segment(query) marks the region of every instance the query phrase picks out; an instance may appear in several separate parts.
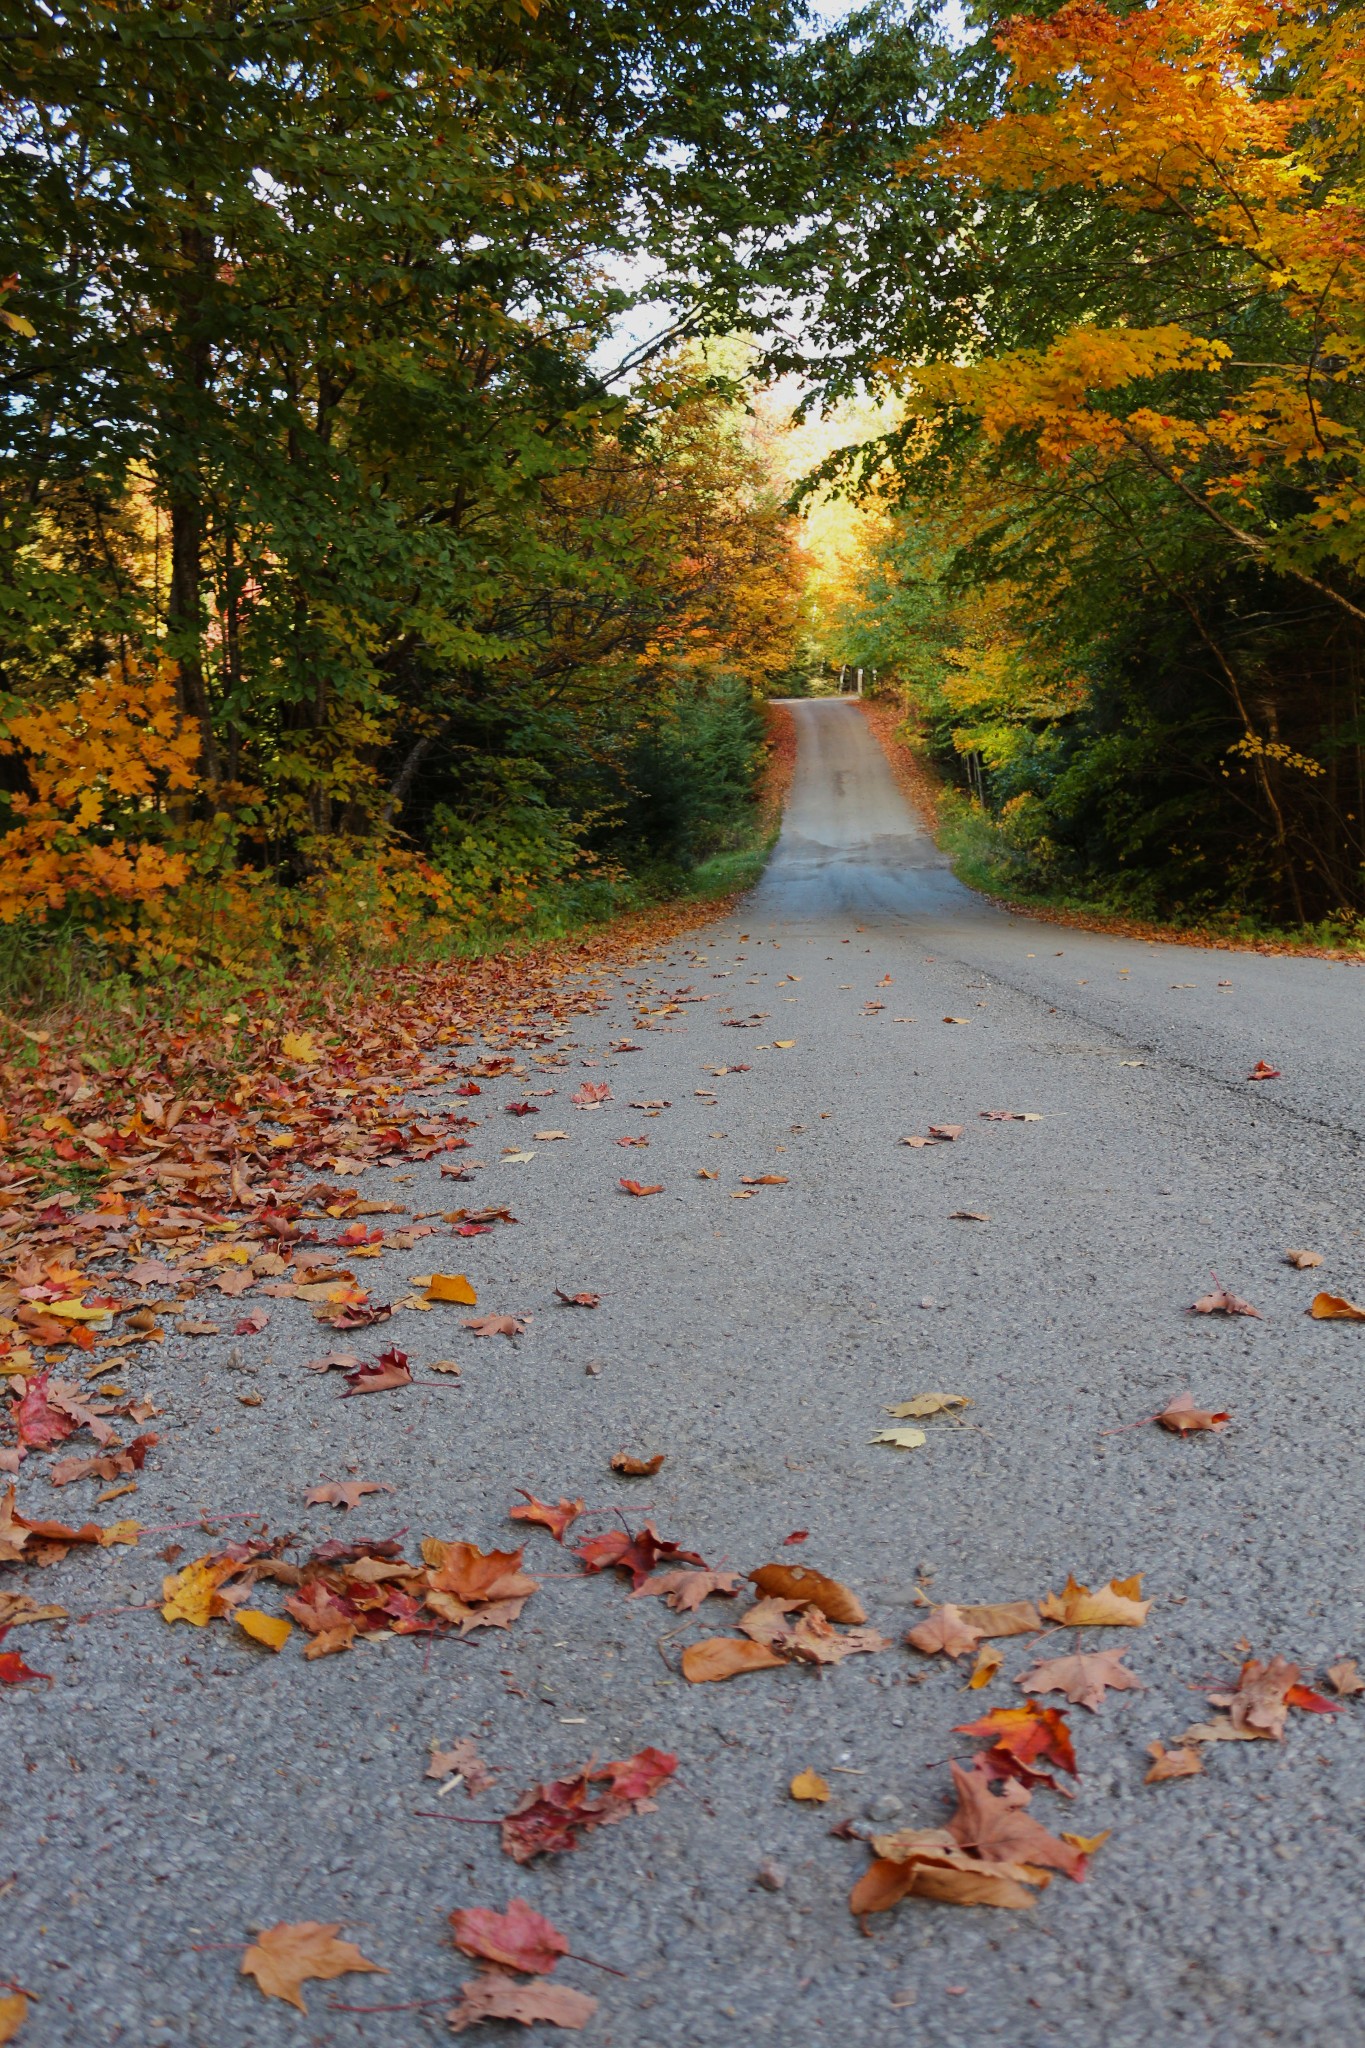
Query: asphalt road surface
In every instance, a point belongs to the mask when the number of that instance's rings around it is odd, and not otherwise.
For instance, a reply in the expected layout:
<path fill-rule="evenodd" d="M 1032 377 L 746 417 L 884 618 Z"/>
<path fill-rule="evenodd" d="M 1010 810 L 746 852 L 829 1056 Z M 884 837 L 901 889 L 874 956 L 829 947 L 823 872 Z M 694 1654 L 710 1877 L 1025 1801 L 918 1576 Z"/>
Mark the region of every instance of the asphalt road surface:
<path fill-rule="evenodd" d="M 1210 1745 L 1202 1777 L 1144 1786 L 1151 1740 L 1173 1741 L 1251 1654 L 1290 1656 L 1309 1678 L 1365 1648 L 1360 1425 L 1365 1326 L 1306 1318 L 1315 1289 L 1365 1298 L 1360 1164 L 1363 989 L 1358 967 L 1097 937 L 1001 913 L 957 885 L 909 813 L 855 705 L 799 703 L 800 762 L 784 833 L 765 880 L 736 914 L 619 979 L 612 1004 L 532 1073 L 566 1139 L 501 1160 L 529 1074 L 485 1083 L 477 1200 L 512 1204 L 519 1227 L 368 1267 L 366 1285 L 401 1290 L 410 1271 L 459 1263 L 487 1309 L 533 1315 L 518 1341 L 474 1339 L 450 1309 L 385 1327 L 419 1362 L 456 1357 L 460 1379 L 343 1403 L 335 1377 L 301 1370 L 320 1345 L 305 1305 L 282 1301 L 268 1331 L 230 1347 L 168 1341 L 151 1381 L 165 1414 L 136 1508 L 145 1521 L 247 1509 L 309 1538 L 437 1534 L 499 1548 L 525 1536 L 528 1569 L 549 1575 L 512 1629 L 432 1643 L 398 1637 L 317 1662 L 257 1651 L 224 1623 L 199 1632 L 135 1611 L 12 1639 L 55 1683 L 7 1691 L 1 1969 L 36 1994 L 22 2048 L 416 2045 L 445 2036 L 444 2010 L 473 1968 L 450 1947 L 449 1910 L 524 1897 L 612 1974 L 569 1960 L 554 1975 L 601 2000 L 583 2038 L 598 2048 L 997 2042 L 1013 2047 L 1362 2043 L 1362 1704 L 1291 1716 L 1284 1740 Z M 1121 1647 L 1144 1688 L 1068 1710 L 1081 1776 L 1074 1801 L 1041 1790 L 1031 1809 L 1052 1829 L 1108 1836 L 1080 1884 L 1059 1876 L 1029 1913 L 907 1902 L 859 1927 L 846 1903 L 869 1851 L 832 1827 L 939 1826 L 950 1810 L 947 1758 L 974 1752 L 953 1725 L 1012 1703 L 1032 1647 L 1012 1640 L 992 1686 L 902 1642 L 931 1601 L 1005 1602 L 1056 1592 L 1070 1573 L 1091 1586 L 1139 1573 L 1154 1604 L 1144 1629 L 1087 1632 L 1084 1648 Z M 517 1488 L 617 1507 L 721 1567 L 794 1559 L 849 1583 L 892 1646 L 825 1670 L 794 1666 L 693 1687 L 678 1672 L 682 1645 L 728 1626 L 738 1602 L 711 1599 L 692 1622 L 505 1519 Z M 489 1818 L 538 1781 L 653 1744 L 680 1759 L 654 1810 L 597 1832 L 575 1852 L 516 1869 L 492 1829 L 420 1817 L 415 1808 Z M 334 1922 L 388 1973 L 306 1986 L 307 2018 L 237 1974 L 250 1929 L 300 1919 Z M 43 1596 L 109 1609 L 153 1598 L 165 1568 L 148 1542 L 47 1572 Z M 890 1405 L 934 1389 L 971 1397 L 911 1452 L 872 1443 Z M 472 1734 L 498 1783 L 473 1801 L 423 1780 L 430 1744 Z M 1187 1387 L 1231 1427 L 1182 1440 L 1141 1421 Z M 432 1166 L 409 1179 L 373 1168 L 363 1191 L 433 1211 L 452 1200 Z M 301 1505 L 305 1487 L 355 1473 L 393 1487 L 347 1515 Z M 1261 1320 L 1188 1314 L 1213 1272 L 1262 1311 Z M 607 1469 L 616 1451 L 667 1455 L 656 1478 L 627 1480 Z M 794 1802 L 788 1781 L 809 1767 L 829 1780 L 827 1805 Z M 601 1111 L 569 1109 L 583 1079 L 611 1085 Z M 913 1149 L 900 1138 L 960 1123 L 958 1141 Z M 594 1311 L 558 1306 L 554 1287 L 601 1293 Z M 1290 1246 L 1323 1254 L 1313 1273 L 1283 1263 Z M 622 1174 L 664 1189 L 631 1199 Z"/>

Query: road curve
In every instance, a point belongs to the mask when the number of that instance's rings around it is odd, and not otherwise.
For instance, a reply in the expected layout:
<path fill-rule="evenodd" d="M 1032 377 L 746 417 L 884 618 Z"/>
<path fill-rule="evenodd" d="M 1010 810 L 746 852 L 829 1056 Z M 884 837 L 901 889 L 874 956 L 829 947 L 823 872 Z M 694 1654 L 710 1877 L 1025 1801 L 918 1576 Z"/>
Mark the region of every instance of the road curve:
<path fill-rule="evenodd" d="M 713 1598 L 691 1624 L 607 1573 L 586 1581 L 543 1531 L 527 1539 L 541 1588 L 511 1630 L 423 1646 L 402 1637 L 311 1664 L 132 1612 L 43 1642 L 54 1685 L 6 1696 L 18 1800 L 7 1823 L 6 1969 L 39 1993 L 23 2048 L 426 2044 L 468 1966 L 448 1946 L 448 1911 L 523 1896 L 616 1977 L 569 1960 L 555 1974 L 601 2000 L 583 2040 L 608 2048 L 1006 2045 L 1010 2048 L 1356 2047 L 1363 2039 L 1359 1943 L 1362 1710 L 1291 1715 L 1285 1740 L 1212 1745 L 1202 1777 L 1145 1787 L 1149 1744 L 1204 1718 L 1247 1654 L 1289 1656 L 1309 1674 L 1365 1649 L 1360 1416 L 1365 1326 L 1307 1319 L 1314 1289 L 1365 1297 L 1360 1158 L 1361 985 L 1357 968 L 1105 938 L 1011 917 L 959 887 L 907 809 L 855 705 L 798 702 L 799 770 L 770 871 L 739 912 L 614 982 L 611 1005 L 532 1072 L 565 1139 L 499 1158 L 528 1071 L 484 1083 L 477 1201 L 511 1203 L 521 1223 L 453 1246 L 487 1309 L 533 1313 L 517 1343 L 468 1339 L 454 1310 L 394 1322 L 416 1363 L 456 1355 L 460 1382 L 348 1402 L 302 1365 L 318 1348 L 306 1305 L 281 1301 L 268 1334 L 242 1343 L 264 1403 L 244 1411 L 239 1379 L 172 1339 L 161 1362 L 164 1446 L 138 1512 L 166 1523 L 232 1505 L 316 1540 L 337 1530 L 301 1491 L 349 1470 L 394 1488 L 344 1518 L 347 1540 L 405 1530 L 510 1547 L 515 1488 L 614 1508 L 728 1568 L 796 1558 L 853 1585 L 892 1647 L 827 1670 L 793 1667 L 690 1687 L 677 1668 L 681 1645 L 729 1626 L 735 1603 Z M 1019 1700 L 1029 1641 L 1003 1641 L 1004 1670 L 984 1692 L 902 1642 L 931 1602 L 1036 1600 L 1071 1575 L 1092 1586 L 1139 1573 L 1154 1604 L 1143 1629 L 1089 1631 L 1083 1649 L 1121 1647 L 1142 1688 L 1068 1710 L 1081 1776 L 1074 1801 L 1040 1790 L 1032 1809 L 1051 1829 L 1108 1837 L 1080 1884 L 1059 1876 L 1029 1913 L 907 1902 L 858 1929 L 846 1902 L 868 1852 L 833 1825 L 940 1827 L 951 1809 L 946 1759 L 974 1751 L 956 1724 Z M 491 1819 L 534 1783 L 651 1744 L 678 1754 L 680 1783 L 570 1854 L 515 1869 L 492 1829 L 419 1815 Z M 308 1986 L 308 2021 L 239 1977 L 236 1949 L 253 1923 L 333 1920 L 391 1975 Z M 156 1597 L 160 1566 L 151 1545 L 66 1566 L 103 1610 Z M 932 1389 L 969 1396 L 963 1422 L 932 1422 L 918 1451 L 873 1444 L 890 1406 Z M 498 1783 L 473 1802 L 423 1783 L 429 1745 L 472 1734 Z M 1142 1421 L 1185 1388 L 1232 1426 L 1183 1440 Z M 413 1180 L 372 1169 L 364 1192 L 434 1212 L 450 1203 L 432 1165 Z M 1189 1315 L 1214 1270 L 1261 1318 Z M 394 1252 L 365 1269 L 365 1285 L 396 1300 L 418 1260 Z M 616 1451 L 667 1454 L 655 1479 L 620 1479 L 607 1468 Z M 807 1768 L 828 1779 L 828 1804 L 799 1805 L 786 1789 Z M 569 1107 L 584 1078 L 611 1085 L 605 1109 Z M 595 1311 L 558 1307 L 554 1287 L 601 1293 Z M 948 1123 L 962 1136 L 924 1148 L 898 1142 Z M 1284 1264 L 1289 1246 L 1322 1253 L 1314 1273 Z M 663 1190 L 629 1198 L 622 1174 Z M 1246 1081 L 1262 1058 L 1283 1078 Z"/>

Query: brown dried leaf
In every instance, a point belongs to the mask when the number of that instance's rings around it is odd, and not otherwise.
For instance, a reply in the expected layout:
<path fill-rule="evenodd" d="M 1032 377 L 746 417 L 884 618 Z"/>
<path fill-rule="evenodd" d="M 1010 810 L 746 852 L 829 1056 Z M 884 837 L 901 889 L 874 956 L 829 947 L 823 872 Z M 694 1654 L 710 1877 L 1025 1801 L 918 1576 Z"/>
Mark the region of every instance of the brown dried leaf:
<path fill-rule="evenodd" d="M 1202 1774 L 1203 1770 L 1202 1758 L 1196 1749 L 1186 1744 L 1168 1750 L 1160 1740 L 1154 1740 L 1148 1747 L 1148 1754 L 1155 1760 L 1143 1780 L 1147 1784 Z"/>
<path fill-rule="evenodd" d="M 1344 1659 L 1326 1668 L 1326 1679 L 1339 1697 L 1349 1697 L 1365 1693 L 1365 1679 L 1361 1676 L 1353 1659 Z"/>
<path fill-rule="evenodd" d="M 953 1659 L 976 1650 L 983 1631 L 965 1621 L 961 1611 L 949 1602 L 934 1609 L 926 1620 L 907 1632 L 906 1641 L 924 1654 L 944 1654 Z"/>
<path fill-rule="evenodd" d="M 529 1315 L 517 1314 L 489 1314 L 479 1318 L 465 1319 L 463 1326 L 477 1336 L 486 1337 L 503 1336 L 512 1340 L 525 1332 L 531 1319 Z"/>
<path fill-rule="evenodd" d="M 689 1683 L 719 1682 L 747 1672 L 782 1667 L 788 1661 L 766 1645 L 755 1641 L 717 1636 L 690 1645 L 682 1652 L 681 1665 L 682 1674 Z"/>
<path fill-rule="evenodd" d="M 654 1596 L 662 1597 L 674 1611 L 689 1613 L 697 1611 L 704 1599 L 712 1595 L 734 1596 L 740 1592 L 743 1583 L 738 1573 L 706 1570 L 677 1570 L 653 1575 L 632 1591 L 631 1599 Z"/>
<path fill-rule="evenodd" d="M 510 1509 L 508 1517 L 546 1527 L 561 1544 L 569 1527 L 584 1510 L 585 1503 L 582 1498 L 572 1501 L 562 1497 L 556 1506 L 543 1502 L 523 1488 L 517 1488 L 528 1504 Z"/>
<path fill-rule="evenodd" d="M 1300 1270 L 1312 1269 L 1321 1266 L 1324 1262 L 1322 1255 L 1312 1250 L 1299 1248 L 1287 1250 L 1284 1256 L 1287 1263 Z"/>
<path fill-rule="evenodd" d="M 1261 1319 L 1261 1313 L 1248 1302 L 1225 1289 L 1215 1273 L 1213 1277 L 1215 1284 L 1214 1290 L 1192 1303 L 1189 1312 L 1204 1315 L 1210 1314 L 1239 1315 Z"/>
<path fill-rule="evenodd" d="M 995 1795 L 985 1774 L 965 1771 L 955 1760 L 949 1764 L 960 1803 L 946 1828 L 960 1847 L 971 1850 L 988 1862 L 1023 1864 L 1057 1869 L 1077 1880 L 1085 1874 L 1085 1854 L 1054 1836 L 1026 1811 L 1030 1794 L 1019 1786 L 1011 1786 L 1007 1798 Z"/>
<path fill-rule="evenodd" d="M 1124 1653 L 1118 1649 L 1074 1654 L 1040 1662 L 1015 1681 L 1025 1693 L 1040 1694 L 1057 1691 L 1063 1693 L 1072 1704 L 1080 1704 L 1093 1711 L 1098 1707 L 1107 1690 L 1142 1690 L 1142 1683 L 1121 1662 Z"/>
<path fill-rule="evenodd" d="M 254 1976 L 263 1995 L 280 1999 L 307 2013 L 300 1987 L 304 1981 L 332 1979 L 353 1972 L 388 1973 L 367 1959 L 353 1943 L 336 1940 L 341 1923 L 308 1923 L 281 1923 L 261 1933 L 245 1952 L 240 1967 L 241 1973 Z"/>
<path fill-rule="evenodd" d="M 959 1606 L 957 1611 L 962 1621 L 984 1638 L 1004 1638 L 1041 1630 L 1042 1622 L 1037 1606 L 1031 1601 L 1022 1601 L 990 1605 Z"/>
<path fill-rule="evenodd" d="M 375 1493 L 390 1493 L 395 1490 L 390 1485 L 362 1480 L 353 1480 L 345 1482 L 322 1483 L 308 1490 L 305 1496 L 305 1505 L 326 1505 L 348 1509 L 357 1507 L 362 1497 Z"/>
<path fill-rule="evenodd" d="M 635 1477 L 653 1476 L 662 1468 L 666 1454 L 658 1453 L 648 1458 L 636 1457 L 619 1450 L 610 1460 L 611 1469 L 621 1475 Z"/>
<path fill-rule="evenodd" d="M 1278 1654 L 1265 1663 L 1253 1658 L 1244 1662 L 1235 1693 L 1228 1695 L 1210 1695 L 1213 1705 L 1229 1708 L 1233 1729 L 1259 1738 L 1282 1740 L 1290 1700 L 1289 1696 L 1300 1677 L 1300 1668 Z"/>
<path fill-rule="evenodd" d="M 1125 1580 L 1111 1580 L 1108 1586 L 1093 1592 L 1070 1575 L 1061 1595 L 1048 1594 L 1039 1604 L 1041 1617 L 1072 1627 L 1099 1626 L 1142 1626 L 1153 1601 L 1139 1598 L 1141 1578 L 1139 1574 Z"/>
<path fill-rule="evenodd" d="M 430 1761 L 424 1776 L 445 1781 L 456 1775 L 462 1780 L 467 1796 L 473 1796 L 490 1788 L 496 1781 L 497 1773 L 488 1768 L 478 1751 L 473 1737 L 458 1738 L 447 1750 L 432 1744 Z"/>
<path fill-rule="evenodd" d="M 1230 1411 L 1201 1411 L 1194 1407 L 1192 1392 L 1187 1390 L 1172 1398 L 1165 1410 L 1154 1419 L 1171 1433 L 1184 1434 L 1203 1431 L 1221 1431 L 1231 1419 Z"/>
<path fill-rule="evenodd" d="M 1365 1308 L 1345 1297 L 1320 1291 L 1312 1301 L 1308 1313 L 1314 1319 L 1335 1319 L 1355 1321 L 1365 1321 Z"/>
<path fill-rule="evenodd" d="M 867 1621 L 866 1611 L 857 1596 L 843 1584 L 811 1568 L 774 1563 L 763 1566 L 748 1575 L 751 1583 L 766 1597 L 787 1601 L 809 1602 L 834 1623 L 859 1624 Z"/>
<path fill-rule="evenodd" d="M 514 2020 L 528 2026 L 540 2022 L 580 2031 L 597 2012 L 597 2000 L 566 1985 L 534 1981 L 520 1982 L 500 1970 L 490 1969 L 481 1972 L 463 1987 L 458 2003 L 446 2015 L 451 2032 L 458 2033 L 485 2020 Z"/>

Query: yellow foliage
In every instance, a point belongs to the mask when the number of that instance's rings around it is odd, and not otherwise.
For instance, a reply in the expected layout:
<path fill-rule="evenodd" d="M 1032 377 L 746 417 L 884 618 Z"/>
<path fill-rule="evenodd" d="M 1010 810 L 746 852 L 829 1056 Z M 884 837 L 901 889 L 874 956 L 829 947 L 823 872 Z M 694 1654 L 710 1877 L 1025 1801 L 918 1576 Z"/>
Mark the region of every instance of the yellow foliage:
<path fill-rule="evenodd" d="M 14 824 L 0 839 L 0 922 L 10 922 L 39 908 L 59 910 L 74 898 L 149 904 L 183 883 L 189 870 L 184 854 L 126 836 L 139 815 L 152 814 L 166 792 L 185 793 L 197 788 L 198 735 L 181 729 L 173 684 L 162 673 L 147 677 L 126 666 L 97 677 L 58 702 L 10 713 L 0 730 L 0 752 L 20 757 L 30 788 L 10 798 Z"/>

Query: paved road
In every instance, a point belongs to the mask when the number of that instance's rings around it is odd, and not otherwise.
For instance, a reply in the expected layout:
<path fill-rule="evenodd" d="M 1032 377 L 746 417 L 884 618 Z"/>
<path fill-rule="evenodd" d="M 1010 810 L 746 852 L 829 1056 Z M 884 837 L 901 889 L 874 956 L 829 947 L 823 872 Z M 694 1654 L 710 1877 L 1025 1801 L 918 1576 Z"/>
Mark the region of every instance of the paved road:
<path fill-rule="evenodd" d="M 414 2048 L 443 2034 L 442 2003 L 468 1973 L 444 1933 L 452 1906 L 526 1897 L 621 1978 L 570 1961 L 556 1973 L 602 2000 L 584 2039 L 604 2048 L 922 2044 L 1355 2044 L 1365 2040 L 1360 1933 L 1361 1710 L 1292 1718 L 1286 1742 L 1217 1745 L 1202 1778 L 1144 1788 L 1147 1742 L 1177 1735 L 1251 1648 L 1321 1667 L 1365 1648 L 1359 1434 L 1365 1327 L 1307 1321 L 1314 1286 L 1365 1296 L 1360 1173 L 1362 985 L 1356 968 L 1113 940 L 1008 917 L 958 887 L 908 813 L 855 707 L 798 704 L 801 756 L 786 828 L 767 877 L 737 915 L 621 980 L 612 1005 L 537 1082 L 567 1139 L 504 1165 L 501 1107 L 530 1077 L 487 1083 L 479 1199 L 511 1201 L 522 1223 L 458 1246 L 485 1308 L 534 1312 L 519 1342 L 466 1338 L 452 1310 L 402 1324 L 416 1358 L 459 1357 L 460 1384 L 339 1403 L 335 1381 L 299 1370 L 319 1347 L 304 1305 L 283 1302 L 267 1334 L 241 1344 L 264 1404 L 241 1407 L 241 1376 L 171 1344 L 158 1373 L 167 1434 L 138 1502 L 143 1518 L 247 1507 L 311 1536 L 429 1532 L 504 1544 L 515 1487 L 620 1506 L 718 1565 L 798 1558 L 851 1583 L 895 1647 L 824 1672 L 795 1667 L 692 1688 L 677 1673 L 682 1620 L 614 1578 L 549 1577 L 511 1632 L 432 1646 L 397 1639 L 305 1665 L 296 1640 L 272 1661 L 219 1625 L 202 1635 L 136 1612 L 23 1643 L 56 1684 L 9 1694 L 3 1967 L 41 1995 L 24 2042 Z M 899 1825 L 942 1821 L 955 1722 L 1017 1699 L 1018 1643 L 986 1693 L 901 1645 L 922 1584 L 936 1600 L 1011 1601 L 1060 1587 L 1068 1572 L 1091 1584 L 1141 1571 L 1154 1604 L 1146 1629 L 1120 1637 L 1146 1690 L 1070 1711 L 1082 1778 L 1074 1804 L 1037 1794 L 1049 1826 L 1110 1836 L 1081 1885 L 1058 1879 L 1029 1914 L 906 1903 L 859 1931 L 846 1900 L 868 1852 L 830 1827 L 896 1800 Z M 472 1733 L 500 1780 L 464 1814 L 501 1814 L 513 1793 L 582 1761 L 659 1745 L 681 1760 L 655 1811 L 598 1833 L 576 1853 L 515 1871 L 491 1830 L 419 1819 L 428 1742 Z M 392 1974 L 309 1987 L 307 2020 L 237 1978 L 238 1944 L 251 1924 L 333 1918 Z M 147 1600 L 164 1568 L 148 1545 L 60 1568 L 70 1604 Z M 970 1395 L 969 1428 L 936 1427 L 919 1452 L 871 1445 L 888 1404 L 934 1388 Z M 1134 1422 L 1184 1388 L 1236 1418 L 1227 1433 L 1183 1441 Z M 303 1488 L 350 1466 L 395 1488 L 345 1517 L 300 1507 Z M 1264 1311 L 1261 1322 L 1188 1316 L 1211 1270 Z M 618 1480 L 606 1467 L 617 1449 L 668 1454 L 655 1480 Z M 423 1210 L 447 1204 L 432 1180 L 365 1179 Z M 829 1777 L 831 1804 L 799 1807 L 785 1788 L 807 1766 Z M 941 1121 L 965 1126 L 959 1142 L 918 1150 L 897 1141 Z M 572 1112 L 567 1094 L 585 1078 L 611 1084 L 609 1107 Z M 533 1531 L 527 1564 L 566 1573 L 573 1561 Z M 595 1312 L 557 1308 L 553 1287 L 601 1291 Z M 379 2016 L 329 2011 L 329 2003 L 432 2002 Z M 1286 1267 L 1287 1246 L 1319 1249 L 1320 1273 Z M 623 1171 L 666 1190 L 645 1200 L 618 1191 Z M 983 1122 L 983 1109 L 1029 1110 L 1042 1122 Z M 788 1176 L 737 1201 L 741 1174 Z M 390 1286 L 429 1259 L 394 1256 Z M 1245 1082 L 1262 1057 L 1284 1078 Z"/>

